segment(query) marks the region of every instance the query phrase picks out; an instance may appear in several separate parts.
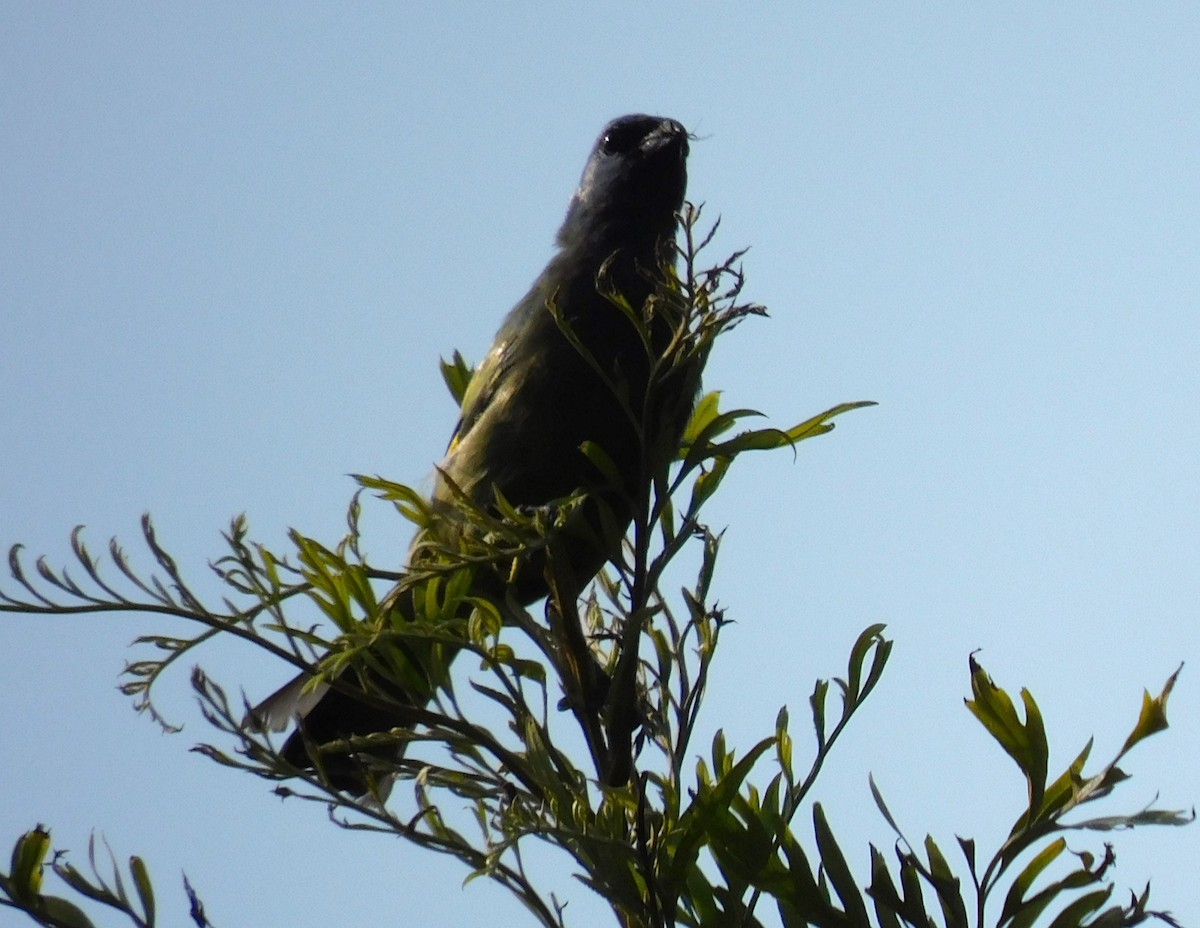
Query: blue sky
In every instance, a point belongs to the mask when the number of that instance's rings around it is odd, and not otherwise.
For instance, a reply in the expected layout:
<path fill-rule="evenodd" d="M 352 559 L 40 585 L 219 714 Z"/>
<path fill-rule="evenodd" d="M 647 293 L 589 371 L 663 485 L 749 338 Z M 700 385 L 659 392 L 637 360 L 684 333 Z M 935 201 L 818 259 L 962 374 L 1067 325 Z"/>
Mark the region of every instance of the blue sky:
<path fill-rule="evenodd" d="M 826 771 L 818 794 L 865 881 L 867 842 L 891 844 L 866 788 L 871 770 L 910 837 L 972 835 L 990 847 L 1007 831 L 1024 786 L 962 706 L 973 649 L 1002 686 L 1029 686 L 1042 706 L 1060 767 L 1094 734 L 1097 759 L 1113 754 L 1134 722 L 1141 695 L 1188 661 L 1170 706 L 1174 727 L 1133 754 L 1119 807 L 1191 807 L 1200 795 L 1200 646 L 1198 336 L 1200 232 L 1200 15 L 1192 4 L 763 4 L 737 12 L 726 4 L 462 5 L 177 4 L 69 5 L 4 3 L 0 11 L 0 540 L 64 561 L 70 528 L 84 522 L 94 547 L 116 534 L 135 550 L 140 513 L 153 513 L 163 541 L 192 574 L 202 577 L 231 515 L 245 511 L 258 538 L 278 544 L 289 525 L 322 539 L 340 536 L 352 471 L 425 481 L 455 419 L 435 362 L 456 348 L 478 360 L 503 314 L 541 269 L 594 135 L 609 117 L 638 110 L 676 117 L 695 132 L 688 194 L 722 219 L 722 250 L 747 247 L 748 295 L 772 311 L 728 336 L 711 363 L 706 385 L 784 425 L 844 400 L 878 400 L 798 452 L 742 461 L 711 515 L 727 532 L 716 590 L 733 619 L 712 685 L 709 725 L 745 749 L 764 734 L 785 702 L 799 726 L 814 677 L 838 674 L 859 630 L 884 621 L 897 645 L 887 676 Z M 1 840 L 43 821 L 79 856 L 95 826 L 120 854 L 141 853 L 157 876 L 164 909 L 183 916 L 178 871 L 187 870 L 217 924 L 423 923 L 523 923 L 523 911 L 501 893 L 399 842 L 340 833 L 316 809 L 278 802 L 263 784 L 213 766 L 186 748 L 205 737 L 181 678 L 172 708 L 190 724 L 166 738 L 114 689 L 132 637 L 171 627 L 124 616 L 78 619 L 0 618 Z M 1191 925 L 1200 920 L 1199 829 L 1116 834 L 1118 887 L 1139 889 L 1153 875 L 1153 899 Z M 204 664 L 218 679 L 258 697 L 283 680 L 284 670 L 229 647 Z M 369 526 L 377 559 L 402 558 L 406 532 L 380 507 Z M 586 891 L 562 877 L 575 925 L 600 918 Z"/>

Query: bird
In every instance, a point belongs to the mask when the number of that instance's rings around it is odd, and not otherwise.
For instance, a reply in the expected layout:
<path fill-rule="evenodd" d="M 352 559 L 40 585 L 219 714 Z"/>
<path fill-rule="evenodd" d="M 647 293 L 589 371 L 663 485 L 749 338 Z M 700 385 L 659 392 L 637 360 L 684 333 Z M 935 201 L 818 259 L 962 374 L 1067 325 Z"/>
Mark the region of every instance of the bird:
<path fill-rule="evenodd" d="M 492 513 L 500 502 L 511 507 L 540 507 L 582 493 L 583 514 L 567 527 L 561 547 L 578 594 L 619 550 L 648 468 L 664 465 L 676 454 L 698 390 L 698 377 L 680 377 L 675 392 L 648 412 L 645 400 L 654 362 L 665 352 L 674 332 L 670 318 L 652 315 L 641 331 L 619 301 L 638 315 L 655 288 L 655 274 L 671 263 L 686 188 L 690 133 L 675 119 L 634 113 L 609 121 L 595 141 L 556 237 L 556 251 L 524 297 L 508 313 L 463 394 L 459 419 L 435 477 L 429 501 L 433 520 L 415 538 L 405 567 L 411 574 L 431 542 L 453 546 L 464 530 L 461 501 Z M 388 710 L 302 673 L 253 709 L 251 716 L 260 731 L 295 727 L 279 753 L 294 768 L 315 770 L 321 743 L 414 725 L 397 709 Z M 525 607 L 548 595 L 544 565 L 527 564 L 511 575 L 482 571 L 471 592 L 494 599 L 512 596 Z M 337 790 L 364 796 L 372 786 L 361 760 L 331 751 L 318 759 L 327 782 Z M 401 582 L 383 603 L 403 614 L 412 609 L 412 585 Z M 401 693 L 399 702 L 423 708 L 431 692 Z"/>

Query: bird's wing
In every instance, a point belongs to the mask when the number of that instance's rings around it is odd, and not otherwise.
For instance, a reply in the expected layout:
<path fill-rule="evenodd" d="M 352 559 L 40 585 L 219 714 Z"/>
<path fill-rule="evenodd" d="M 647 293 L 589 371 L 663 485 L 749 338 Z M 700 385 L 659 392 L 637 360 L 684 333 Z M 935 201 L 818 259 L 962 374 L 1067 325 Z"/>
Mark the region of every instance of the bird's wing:
<path fill-rule="evenodd" d="M 460 416 L 447 450 L 451 453 L 462 442 L 487 409 L 522 354 L 519 343 L 530 341 L 530 330 L 535 327 L 536 304 L 541 300 L 540 287 L 535 284 L 534 288 L 506 317 L 488 353 L 477 367 L 464 394 L 460 410 Z"/>

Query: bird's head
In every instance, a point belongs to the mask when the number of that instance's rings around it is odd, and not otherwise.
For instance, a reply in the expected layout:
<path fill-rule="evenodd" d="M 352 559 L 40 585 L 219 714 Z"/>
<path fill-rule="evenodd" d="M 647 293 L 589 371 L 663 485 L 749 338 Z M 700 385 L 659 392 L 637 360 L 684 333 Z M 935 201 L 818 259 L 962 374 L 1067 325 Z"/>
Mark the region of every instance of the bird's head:
<path fill-rule="evenodd" d="M 688 133 L 681 123 L 673 119 L 639 114 L 616 118 L 603 129 L 594 146 L 557 238 L 564 248 L 583 244 L 638 248 L 673 236 L 676 213 L 681 209 L 686 186 L 686 160 L 689 150 Z"/>

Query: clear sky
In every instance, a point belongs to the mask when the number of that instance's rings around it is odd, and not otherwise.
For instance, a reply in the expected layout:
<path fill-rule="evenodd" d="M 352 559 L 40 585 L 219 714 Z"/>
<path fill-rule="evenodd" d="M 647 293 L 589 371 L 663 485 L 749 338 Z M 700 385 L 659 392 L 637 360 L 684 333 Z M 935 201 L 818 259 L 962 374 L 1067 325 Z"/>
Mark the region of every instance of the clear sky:
<path fill-rule="evenodd" d="M 747 246 L 748 295 L 772 310 L 724 339 L 706 383 L 783 426 L 843 400 L 878 400 L 798 451 L 742 461 L 711 517 L 728 529 L 717 589 L 730 618 L 707 719 L 743 749 L 768 732 L 780 704 L 791 705 L 799 751 L 813 678 L 841 673 L 851 642 L 868 623 L 886 622 L 897 643 L 891 667 L 816 790 L 865 883 L 868 840 L 889 847 L 892 836 L 868 797 L 871 770 L 910 837 L 969 835 L 994 848 L 1019 808 L 1024 784 L 963 707 L 972 650 L 1004 687 L 1029 686 L 1042 705 L 1060 767 L 1094 734 L 1097 759 L 1111 757 L 1135 721 L 1143 686 L 1156 692 L 1181 661 L 1188 661 L 1170 707 L 1174 728 L 1134 753 L 1112 812 L 1151 803 L 1188 809 L 1200 798 L 1200 529 L 1197 301 L 1200 297 L 1200 11 L 1188 3 L 814 4 L 56 4 L 0 2 L 0 539 L 62 563 L 71 527 L 84 522 L 97 549 L 114 533 L 136 550 L 139 515 L 148 510 L 179 563 L 201 578 L 231 515 L 245 511 L 258 538 L 278 544 L 289 525 L 326 540 L 340 537 L 353 471 L 421 483 L 442 451 L 455 416 L 435 363 L 456 347 L 477 361 L 503 315 L 541 268 L 593 138 L 608 118 L 637 110 L 676 117 L 695 132 L 688 193 L 722 218 L 722 250 Z M 217 767 L 186 749 L 206 736 L 180 677 L 172 708 L 189 723 L 181 735 L 163 736 L 114 689 L 133 636 L 174 629 L 145 618 L 44 619 L 0 617 L 0 843 L 41 821 L 82 861 L 90 828 L 149 861 L 172 924 L 185 918 L 178 873 L 186 869 L 217 925 L 524 924 L 524 912 L 502 893 L 398 841 L 343 834 L 315 807 L 277 801 L 264 783 Z M 1139 889 L 1154 876 L 1153 902 L 1200 924 L 1200 827 L 1116 835 L 1118 888 Z M 204 664 L 221 682 L 260 697 L 286 676 L 259 657 L 225 647 Z M 380 506 L 369 527 L 376 560 L 401 559 L 406 536 Z M 586 890 L 563 877 L 573 924 L 603 923 Z M 1103 837 L 1076 836 L 1071 847 L 1099 849 Z"/>

